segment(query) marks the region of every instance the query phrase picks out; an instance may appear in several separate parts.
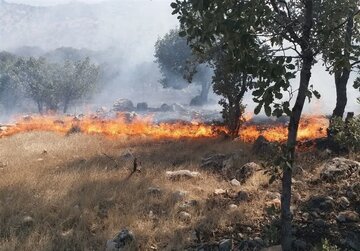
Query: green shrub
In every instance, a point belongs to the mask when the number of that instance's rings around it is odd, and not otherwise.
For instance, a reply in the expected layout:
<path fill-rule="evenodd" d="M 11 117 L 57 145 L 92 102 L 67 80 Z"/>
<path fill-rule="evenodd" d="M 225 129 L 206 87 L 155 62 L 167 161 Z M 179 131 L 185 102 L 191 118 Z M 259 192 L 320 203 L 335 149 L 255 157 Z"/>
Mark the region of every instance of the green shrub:
<path fill-rule="evenodd" d="M 331 124 L 330 131 L 334 139 L 339 145 L 348 149 L 349 151 L 354 152 L 359 152 L 360 150 L 360 116 L 357 116 L 345 122 L 340 118 L 336 118 L 332 119 Z"/>

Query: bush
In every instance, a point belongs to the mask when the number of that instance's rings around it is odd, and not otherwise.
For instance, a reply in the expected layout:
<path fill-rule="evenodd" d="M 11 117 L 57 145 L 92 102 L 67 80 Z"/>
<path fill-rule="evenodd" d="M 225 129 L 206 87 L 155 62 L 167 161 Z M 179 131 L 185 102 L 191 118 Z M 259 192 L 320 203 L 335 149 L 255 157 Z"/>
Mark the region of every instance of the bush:
<path fill-rule="evenodd" d="M 334 140 L 341 146 L 346 148 L 347 149 L 352 152 L 359 152 L 360 150 L 360 116 L 357 116 L 345 122 L 340 118 L 336 118 L 332 119 L 331 124 L 330 131 Z"/>

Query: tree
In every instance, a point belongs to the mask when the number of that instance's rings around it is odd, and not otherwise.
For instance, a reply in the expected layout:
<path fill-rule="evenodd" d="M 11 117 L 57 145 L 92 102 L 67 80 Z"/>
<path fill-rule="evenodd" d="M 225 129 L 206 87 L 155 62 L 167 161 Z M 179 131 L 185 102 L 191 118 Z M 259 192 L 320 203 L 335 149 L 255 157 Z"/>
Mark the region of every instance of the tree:
<path fill-rule="evenodd" d="M 173 29 L 162 38 L 157 41 L 155 45 L 155 53 L 156 61 L 159 65 L 163 78 L 160 82 L 165 88 L 170 87 L 177 89 L 181 89 L 187 86 L 185 79 L 191 82 L 199 83 L 202 87 L 200 95 L 194 98 L 191 102 L 192 105 L 202 105 L 206 103 L 208 99 L 208 95 L 211 83 L 211 73 L 210 68 L 205 65 L 191 50 L 187 43 L 186 39 L 179 36 L 178 31 L 179 30 Z"/>
<path fill-rule="evenodd" d="M 289 1 L 277 0 L 271 0 L 265 1 L 261 0 L 243 1 L 176 0 L 171 5 L 174 10 L 172 14 L 177 14 L 181 25 L 181 34 L 187 36 L 189 43 L 193 43 L 193 48 L 198 51 L 203 51 L 216 45 L 219 39 L 224 41 L 224 46 L 234 58 L 234 67 L 241 69 L 241 65 L 245 63 L 257 67 L 257 74 L 256 89 L 253 93 L 254 101 L 258 103 L 255 113 L 259 113 L 263 107 L 268 116 L 273 115 L 280 116 L 285 112 L 289 117 L 288 136 L 283 164 L 282 182 L 281 213 L 282 225 L 281 243 L 284 251 L 292 250 L 291 225 L 292 216 L 290 211 L 292 179 L 292 171 L 295 159 L 295 148 L 299 123 L 306 98 L 319 95 L 310 85 L 311 72 L 316 56 L 321 52 L 322 44 L 326 39 L 320 39 L 319 34 L 330 34 L 341 25 L 336 20 L 330 20 L 326 30 L 319 30 L 318 20 L 324 14 L 321 10 L 321 2 L 316 0 Z M 292 91 L 289 81 L 294 75 L 295 66 L 292 62 L 296 59 L 300 69 L 300 80 L 296 93 Z M 252 49 L 256 50 L 271 45 L 260 60 L 252 53 Z M 290 110 L 290 101 L 282 102 L 284 90 L 290 92 L 290 99 L 295 96 L 295 102 Z"/>
<path fill-rule="evenodd" d="M 351 72 L 356 66 L 360 64 L 360 47 L 359 43 L 360 39 L 360 11 L 359 6 L 360 2 L 357 0 L 346 0 L 342 1 L 325 1 L 323 7 L 325 11 L 329 11 L 328 15 L 324 15 L 324 20 L 321 20 L 321 24 L 326 25 L 330 20 L 337 19 L 344 23 L 344 25 L 335 31 L 329 36 L 328 35 L 327 43 L 324 43 L 323 54 L 323 58 L 330 73 L 334 74 L 337 100 L 335 108 L 331 117 L 338 117 L 343 118 L 344 113 L 347 103 L 347 86 Z"/>
<path fill-rule="evenodd" d="M 50 110 L 57 110 L 58 103 L 57 103 L 55 87 L 52 77 L 53 71 L 54 73 L 54 68 L 46 62 L 44 58 L 37 59 L 32 57 L 28 59 L 19 58 L 13 66 L 11 70 L 11 76 L 12 80 L 19 84 L 23 86 L 26 94 L 36 102 L 38 109 L 39 113 L 44 113 L 44 107 Z"/>
<path fill-rule="evenodd" d="M 23 91 L 20 85 L 13 81 L 10 73 L 13 66 L 17 59 L 16 56 L 7 52 L 1 52 L 0 55 L 0 101 L 1 105 L 5 108 L 5 111 L 9 111 L 17 106 L 20 102 L 21 98 L 23 95 Z"/>
<path fill-rule="evenodd" d="M 87 96 L 95 89 L 98 83 L 100 70 L 99 67 L 91 63 L 89 58 L 79 61 L 74 62 L 68 61 L 65 62 L 55 76 L 56 90 L 57 96 L 63 106 L 63 112 L 66 113 L 71 103 Z"/>

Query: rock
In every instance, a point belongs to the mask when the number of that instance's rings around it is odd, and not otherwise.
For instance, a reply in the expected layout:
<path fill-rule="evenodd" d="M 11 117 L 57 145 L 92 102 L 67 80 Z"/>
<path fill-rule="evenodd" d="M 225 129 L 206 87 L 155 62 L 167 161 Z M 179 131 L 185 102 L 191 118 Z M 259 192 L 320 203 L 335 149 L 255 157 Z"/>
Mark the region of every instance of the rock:
<path fill-rule="evenodd" d="M 315 210 L 323 212 L 329 212 L 333 211 L 334 207 L 335 207 L 335 203 L 333 198 L 328 196 L 326 197 L 318 196 L 310 199 L 307 204 L 310 210 Z"/>
<path fill-rule="evenodd" d="M 236 171 L 235 175 L 236 179 L 242 183 L 246 182 L 257 170 L 258 170 L 262 168 L 257 164 L 253 162 L 251 162 L 246 164 Z"/>
<path fill-rule="evenodd" d="M 255 237 L 253 240 L 259 245 L 256 246 L 265 246 L 265 244 L 264 240 L 259 237 Z"/>
<path fill-rule="evenodd" d="M 259 136 L 254 143 L 252 148 L 252 152 L 257 155 L 266 156 L 272 156 L 277 153 L 277 148 L 275 144 L 268 141 L 265 137 L 261 136 Z"/>
<path fill-rule="evenodd" d="M 135 110 L 133 109 L 135 109 L 133 104 L 132 101 L 131 101 L 127 99 L 119 99 L 114 103 L 113 108 L 113 110 L 119 112 L 130 112 Z"/>
<path fill-rule="evenodd" d="M 323 165 L 322 170 L 320 174 L 320 178 L 325 181 L 328 182 L 333 182 L 350 177 L 351 175 L 355 174 L 359 175 L 360 169 L 360 164 L 359 162 L 343 158 L 335 158 L 333 159 L 328 161 Z"/>
<path fill-rule="evenodd" d="M 281 194 L 278 192 L 269 192 L 269 190 L 266 194 L 266 199 L 271 200 L 277 199 L 281 199 Z"/>
<path fill-rule="evenodd" d="M 282 251 L 282 249 L 281 245 L 276 245 L 278 246 L 273 246 L 266 248 L 261 249 L 260 251 Z"/>
<path fill-rule="evenodd" d="M 307 243 L 305 241 L 301 240 L 296 240 L 294 241 L 293 241 L 292 245 L 294 249 L 294 250 L 301 251 L 308 251 L 307 247 Z"/>
<path fill-rule="evenodd" d="M 181 211 L 179 214 L 179 218 L 181 221 L 188 222 L 191 220 L 191 216 L 188 212 L 184 211 Z"/>
<path fill-rule="evenodd" d="M 156 196 L 160 196 L 162 194 L 162 190 L 160 188 L 156 187 L 149 187 L 148 190 L 148 194 Z"/>
<path fill-rule="evenodd" d="M 325 221 L 321 219 L 315 219 L 314 224 L 315 226 L 321 228 L 326 227 L 326 225 L 327 225 Z"/>
<path fill-rule="evenodd" d="M 136 110 L 139 111 L 147 111 L 148 109 L 148 104 L 145 102 L 141 102 L 143 103 L 138 103 L 136 107 Z"/>
<path fill-rule="evenodd" d="M 360 232 L 358 231 L 357 233 L 353 232 L 347 232 L 345 235 L 345 245 L 355 250 L 356 251 L 360 251 Z"/>
<path fill-rule="evenodd" d="M 281 206 L 281 200 L 279 199 L 274 199 L 265 203 L 267 207 L 271 207 L 280 208 Z"/>
<path fill-rule="evenodd" d="M 245 201 L 249 201 L 250 197 L 249 199 L 249 195 L 248 193 L 244 191 L 240 191 L 240 193 L 239 191 L 236 197 L 236 201 L 241 202 Z"/>
<path fill-rule="evenodd" d="M 222 240 L 219 244 L 219 251 L 231 251 L 233 247 L 233 243 L 231 239 L 224 239 L 226 240 Z"/>
<path fill-rule="evenodd" d="M 111 240 L 108 240 L 107 243 L 106 247 L 106 251 L 119 251 L 132 250 L 136 249 L 136 240 L 134 234 L 130 231 L 126 229 L 122 230 Z"/>
<path fill-rule="evenodd" d="M 357 212 L 353 211 L 342 211 L 344 212 L 340 212 L 336 218 L 340 223 L 353 222 L 359 222 L 360 220 L 359 214 Z"/>
<path fill-rule="evenodd" d="M 231 185 L 236 186 L 240 186 L 241 184 L 237 179 L 233 179 L 230 181 Z"/>
<path fill-rule="evenodd" d="M 345 209 L 346 208 L 350 206 L 350 202 L 347 197 L 344 197 L 344 196 L 340 198 L 339 203 L 340 206 Z"/>
<path fill-rule="evenodd" d="M 223 154 L 216 154 L 206 157 L 204 157 L 201 161 L 201 168 L 210 168 L 221 169 L 224 167 L 223 163 L 227 158 L 228 160 L 228 156 L 227 156 Z"/>
<path fill-rule="evenodd" d="M 25 216 L 22 220 L 22 225 L 26 227 L 29 227 L 33 225 L 35 221 L 34 220 L 31 216 Z"/>
<path fill-rule="evenodd" d="M 167 171 L 166 173 L 166 177 L 172 180 L 186 179 L 190 179 L 200 177 L 200 173 L 198 172 L 194 172 L 187 170 L 180 170 L 176 171 Z"/>
<path fill-rule="evenodd" d="M 178 207 L 181 209 L 184 210 L 194 207 L 195 207 L 199 205 L 199 202 L 196 200 L 189 200 L 191 201 L 187 201 Z"/>
<path fill-rule="evenodd" d="M 229 207 L 230 210 L 235 210 L 239 207 L 238 206 L 234 204 L 230 204 Z"/>
<path fill-rule="evenodd" d="M 172 106 L 170 106 L 166 104 L 162 104 L 160 107 L 160 111 L 163 112 L 173 112 L 174 111 Z"/>
<path fill-rule="evenodd" d="M 227 193 L 226 192 L 226 190 L 222 189 L 215 189 L 215 193 L 214 191 L 215 195 L 219 195 Z"/>
<path fill-rule="evenodd" d="M 176 202 L 181 201 L 185 198 L 188 192 L 186 191 L 177 191 L 173 193 L 173 198 Z"/>

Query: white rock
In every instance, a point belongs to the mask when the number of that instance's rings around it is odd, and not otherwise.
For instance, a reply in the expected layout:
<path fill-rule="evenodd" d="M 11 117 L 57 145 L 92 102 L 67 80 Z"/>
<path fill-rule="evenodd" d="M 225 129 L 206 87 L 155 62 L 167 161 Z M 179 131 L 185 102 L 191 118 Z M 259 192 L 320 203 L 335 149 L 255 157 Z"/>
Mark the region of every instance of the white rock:
<path fill-rule="evenodd" d="M 241 184 L 237 179 L 233 179 L 230 181 L 231 185 L 236 186 L 240 186 Z"/>
<path fill-rule="evenodd" d="M 175 180 L 183 178 L 196 178 L 200 176 L 200 173 L 198 172 L 187 170 L 179 170 L 177 171 L 167 171 L 166 173 L 166 177 L 170 179 L 174 179 Z"/>

